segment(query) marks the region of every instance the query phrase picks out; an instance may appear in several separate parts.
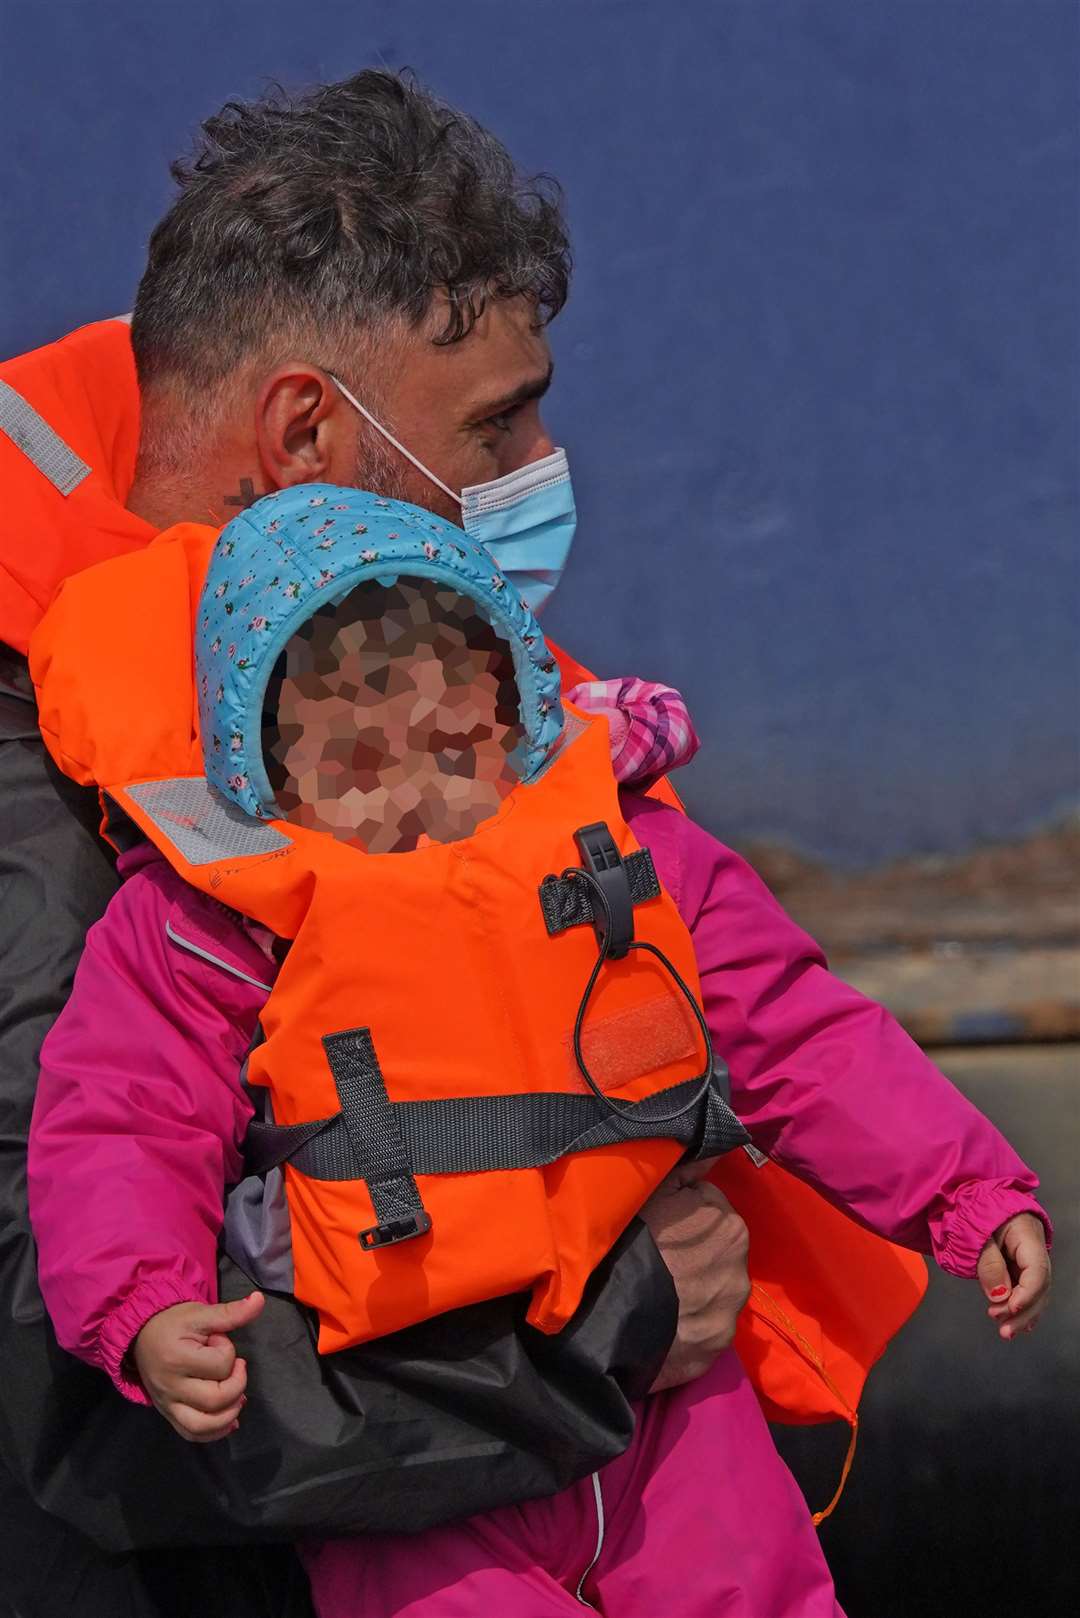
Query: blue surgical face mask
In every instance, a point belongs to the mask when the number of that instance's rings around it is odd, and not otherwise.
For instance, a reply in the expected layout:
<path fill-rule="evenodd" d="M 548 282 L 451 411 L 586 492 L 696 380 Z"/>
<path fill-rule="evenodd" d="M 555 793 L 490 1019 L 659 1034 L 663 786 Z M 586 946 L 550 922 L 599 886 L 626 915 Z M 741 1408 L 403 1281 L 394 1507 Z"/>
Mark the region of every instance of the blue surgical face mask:
<path fill-rule="evenodd" d="M 576 510 L 566 453 L 562 449 L 495 480 L 453 491 L 389 432 L 336 377 L 332 378 L 344 397 L 402 455 L 461 508 L 463 529 L 487 550 L 533 612 L 539 613 L 558 583 L 566 563 L 576 528 Z"/>

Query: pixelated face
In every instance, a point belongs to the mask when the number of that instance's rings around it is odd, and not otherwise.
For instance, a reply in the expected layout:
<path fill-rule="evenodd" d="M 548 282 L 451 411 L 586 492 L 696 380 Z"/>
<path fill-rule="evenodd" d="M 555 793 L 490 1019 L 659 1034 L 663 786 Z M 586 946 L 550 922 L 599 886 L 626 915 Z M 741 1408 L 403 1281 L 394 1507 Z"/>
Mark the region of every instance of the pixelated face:
<path fill-rule="evenodd" d="M 467 599 L 417 580 L 386 587 L 371 581 L 355 590 L 338 607 L 319 611 L 290 642 L 268 690 L 263 735 L 264 759 L 280 810 L 290 822 L 329 833 L 374 853 L 409 851 L 429 841 L 449 842 L 466 836 L 495 811 L 519 778 L 509 758 L 522 739 L 518 694 L 510 651 Z"/>

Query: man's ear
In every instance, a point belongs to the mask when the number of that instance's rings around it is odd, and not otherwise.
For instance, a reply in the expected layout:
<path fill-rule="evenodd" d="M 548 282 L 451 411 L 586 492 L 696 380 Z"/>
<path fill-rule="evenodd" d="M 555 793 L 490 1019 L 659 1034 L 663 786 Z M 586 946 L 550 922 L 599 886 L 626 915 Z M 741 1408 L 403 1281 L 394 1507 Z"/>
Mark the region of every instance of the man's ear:
<path fill-rule="evenodd" d="M 349 483 L 346 469 L 355 463 L 357 430 L 352 413 L 327 372 L 309 363 L 288 361 L 277 366 L 261 383 L 255 400 L 255 430 L 257 447 L 267 490 L 284 488 L 307 482 Z"/>

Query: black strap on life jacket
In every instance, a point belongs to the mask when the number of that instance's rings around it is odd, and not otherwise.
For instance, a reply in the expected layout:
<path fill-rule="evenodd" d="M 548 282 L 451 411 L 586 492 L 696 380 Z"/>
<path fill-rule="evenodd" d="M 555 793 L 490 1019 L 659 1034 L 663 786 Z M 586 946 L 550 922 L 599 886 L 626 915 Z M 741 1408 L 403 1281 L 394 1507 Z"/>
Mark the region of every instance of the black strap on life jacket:
<path fill-rule="evenodd" d="M 361 1028 L 325 1036 L 322 1041 L 341 1101 L 340 1122 L 352 1161 L 360 1167 L 370 1195 L 378 1224 L 357 1234 L 361 1246 L 368 1250 L 424 1234 L 432 1226 L 414 1179 L 411 1156 L 399 1125 L 396 1109 L 390 1100 L 369 1029 Z M 317 1151 L 317 1141 L 326 1136 L 316 1136 L 309 1146 Z"/>
<path fill-rule="evenodd" d="M 539 895 L 550 935 L 590 921 L 597 933 L 598 957 L 581 1001 L 574 1031 L 575 1056 L 590 1093 L 541 1092 L 469 1096 L 417 1101 L 391 1101 L 368 1027 L 325 1035 L 322 1042 L 342 1106 L 336 1115 L 291 1126 L 252 1122 L 244 1145 L 249 1172 L 262 1173 L 285 1162 L 309 1178 L 328 1181 L 364 1180 L 379 1224 L 357 1234 L 363 1248 L 374 1249 L 424 1234 L 432 1227 L 414 1176 L 534 1168 L 553 1163 L 566 1156 L 629 1140 L 662 1138 L 682 1142 L 691 1158 L 713 1157 L 749 1142 L 749 1135 L 726 1102 L 727 1069 L 715 1056 L 700 1007 L 672 964 L 654 945 L 634 940 L 633 906 L 661 894 L 648 850 L 622 858 L 605 823 L 595 823 L 575 833 L 583 865 L 543 881 Z M 642 948 L 657 956 L 694 1012 L 704 1043 L 703 1071 L 636 1102 L 615 1102 L 603 1093 L 587 1069 L 581 1049 L 581 1027 L 597 975 L 604 964 Z"/>
<path fill-rule="evenodd" d="M 633 1139 L 667 1138 L 684 1143 L 695 1158 L 717 1156 L 750 1139 L 715 1085 L 698 1111 L 682 1110 L 668 1123 L 656 1122 L 691 1097 L 699 1081 L 691 1078 L 632 1103 L 616 1118 L 589 1094 L 557 1092 L 471 1096 L 419 1101 L 391 1101 L 382 1085 L 382 1098 L 366 1115 L 370 1121 L 359 1138 L 349 1127 L 345 1111 L 321 1119 L 290 1126 L 252 1122 L 244 1145 L 248 1172 L 262 1173 L 287 1161 L 309 1178 L 338 1181 L 365 1179 L 376 1202 L 375 1188 L 386 1184 L 389 1198 L 402 1197 L 399 1181 L 406 1176 L 521 1169 L 544 1166 L 572 1154 Z M 330 1039 L 365 1043 L 375 1064 L 364 1073 L 365 1092 L 377 1068 L 368 1030 L 356 1030 Z M 339 1067 L 334 1076 L 340 1090 L 350 1090 L 351 1075 Z M 341 1060 L 342 1046 L 327 1047 L 332 1066 Z M 355 1129 L 357 1105 L 350 1100 Z"/>
<path fill-rule="evenodd" d="M 544 920 L 549 935 L 554 937 L 572 926 L 596 923 L 598 907 L 594 903 L 592 892 L 584 883 L 571 877 L 551 874 L 540 883 L 539 896 Z M 650 851 L 644 848 L 628 854 L 621 861 L 631 906 L 635 906 L 659 897 L 661 889 Z M 593 828 L 582 828 L 585 833 Z"/>

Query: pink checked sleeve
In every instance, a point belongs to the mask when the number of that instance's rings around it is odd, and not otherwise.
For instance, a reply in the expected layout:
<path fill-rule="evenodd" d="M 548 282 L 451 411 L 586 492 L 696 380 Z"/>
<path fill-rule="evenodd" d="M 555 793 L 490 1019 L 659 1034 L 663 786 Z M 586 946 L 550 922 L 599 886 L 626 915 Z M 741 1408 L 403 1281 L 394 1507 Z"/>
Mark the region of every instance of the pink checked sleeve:
<path fill-rule="evenodd" d="M 633 678 L 588 681 L 567 690 L 566 699 L 577 707 L 607 716 L 611 737 L 612 761 L 616 777 L 622 785 L 644 789 L 674 769 L 691 761 L 701 745 L 683 697 L 672 687 Z"/>

